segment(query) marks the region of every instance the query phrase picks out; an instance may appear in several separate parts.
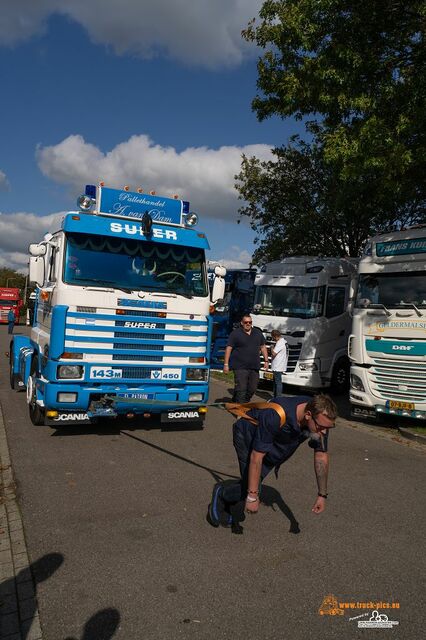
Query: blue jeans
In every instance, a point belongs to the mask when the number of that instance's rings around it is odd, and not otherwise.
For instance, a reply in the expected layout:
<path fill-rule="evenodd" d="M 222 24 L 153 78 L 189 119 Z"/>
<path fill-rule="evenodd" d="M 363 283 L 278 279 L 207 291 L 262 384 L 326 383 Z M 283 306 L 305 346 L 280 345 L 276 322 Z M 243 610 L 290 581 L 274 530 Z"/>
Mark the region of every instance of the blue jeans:
<path fill-rule="evenodd" d="M 231 504 L 237 503 L 245 499 L 247 493 L 248 481 L 248 474 L 252 445 L 253 435 L 250 431 L 250 428 L 244 428 L 244 420 L 240 419 L 233 427 L 233 443 L 237 455 L 241 477 L 239 481 L 224 484 L 222 496 L 225 502 Z M 262 466 L 260 483 L 268 474 L 272 468 L 263 463 Z"/>
<path fill-rule="evenodd" d="M 274 397 L 281 396 L 282 394 L 283 389 L 282 378 L 282 372 L 278 371 L 273 371 L 273 393 Z"/>
<path fill-rule="evenodd" d="M 12 322 L 8 322 L 8 334 L 13 334 L 14 324 L 16 323 Z"/>

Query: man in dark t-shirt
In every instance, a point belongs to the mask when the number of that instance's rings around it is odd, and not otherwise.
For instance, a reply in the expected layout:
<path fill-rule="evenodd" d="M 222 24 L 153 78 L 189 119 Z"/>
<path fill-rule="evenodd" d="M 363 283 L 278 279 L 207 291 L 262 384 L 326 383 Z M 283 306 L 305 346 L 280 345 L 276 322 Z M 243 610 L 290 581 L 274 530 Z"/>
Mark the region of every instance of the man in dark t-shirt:
<path fill-rule="evenodd" d="M 314 467 L 318 490 L 318 495 L 312 509 L 313 513 L 320 513 L 325 509 L 329 463 L 328 450 L 328 437 L 329 429 L 333 428 L 337 413 L 337 407 L 328 395 L 320 394 L 313 397 L 304 396 L 292 397 L 276 397 L 271 400 L 271 408 L 254 408 L 248 411 L 249 419 L 242 417 L 235 422 L 233 429 L 233 443 L 238 459 L 241 477 L 237 482 L 217 483 L 214 488 L 207 518 L 210 524 L 216 527 L 229 521 L 230 516 L 234 516 L 233 507 L 245 500 L 245 510 L 250 513 L 257 513 L 259 506 L 259 492 L 261 483 L 274 467 L 276 470 L 291 457 L 300 445 L 307 440 L 314 451 Z M 274 410 L 273 404 L 280 405 Z"/>
<path fill-rule="evenodd" d="M 259 379 L 260 361 L 260 352 L 262 352 L 264 359 L 264 369 L 268 370 L 268 355 L 264 337 L 261 330 L 253 326 L 251 315 L 245 315 L 242 319 L 239 328 L 232 331 L 229 337 L 227 346 L 225 351 L 223 371 L 227 374 L 231 368 L 234 373 L 234 388 L 233 401 L 240 403 L 248 402 L 257 389 Z"/>

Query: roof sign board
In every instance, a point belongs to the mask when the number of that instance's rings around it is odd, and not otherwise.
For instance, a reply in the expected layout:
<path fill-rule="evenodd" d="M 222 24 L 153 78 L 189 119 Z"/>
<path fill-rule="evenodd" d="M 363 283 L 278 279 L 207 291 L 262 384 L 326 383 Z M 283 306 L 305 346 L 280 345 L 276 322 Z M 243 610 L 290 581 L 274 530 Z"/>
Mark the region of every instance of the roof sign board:
<path fill-rule="evenodd" d="M 381 257 L 412 254 L 419 253 L 426 253 L 426 237 L 421 238 L 416 238 L 405 240 L 382 242 L 376 243 L 376 253 L 377 257 Z"/>
<path fill-rule="evenodd" d="M 177 225 L 182 225 L 183 221 L 182 217 L 184 213 L 189 213 L 189 202 L 165 197 L 104 187 L 99 187 L 97 207 L 99 213 L 123 218 L 142 219 L 145 213 L 149 213 L 154 222 L 159 223 Z"/>

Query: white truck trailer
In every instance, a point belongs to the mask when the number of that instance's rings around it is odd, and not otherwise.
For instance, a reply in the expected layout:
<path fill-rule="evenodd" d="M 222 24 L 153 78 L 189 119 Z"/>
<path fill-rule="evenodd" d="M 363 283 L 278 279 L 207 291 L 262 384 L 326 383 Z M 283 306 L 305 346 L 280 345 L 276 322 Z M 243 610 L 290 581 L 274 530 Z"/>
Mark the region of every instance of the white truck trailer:
<path fill-rule="evenodd" d="M 395 414 L 418 419 L 426 419 L 426 226 L 376 236 L 371 239 L 359 264 L 359 277 L 353 313 L 352 333 L 349 340 L 348 351 L 351 362 L 351 380 L 350 399 L 353 415 L 376 418 L 382 414 Z"/>
<path fill-rule="evenodd" d="M 264 332 L 267 343 L 271 343 L 271 330 L 278 329 L 289 344 L 289 357 L 287 370 L 282 376 L 283 383 L 315 389 L 320 389 L 332 386 L 337 391 L 342 392 L 349 387 L 349 361 L 347 355 L 347 342 L 351 327 L 351 321 L 349 313 L 350 293 L 353 288 L 356 275 L 356 260 L 341 258 L 303 256 L 289 257 L 269 263 L 261 268 L 255 279 L 254 324 Z M 261 371 L 260 376 L 264 379 L 272 379 L 272 373 Z"/>

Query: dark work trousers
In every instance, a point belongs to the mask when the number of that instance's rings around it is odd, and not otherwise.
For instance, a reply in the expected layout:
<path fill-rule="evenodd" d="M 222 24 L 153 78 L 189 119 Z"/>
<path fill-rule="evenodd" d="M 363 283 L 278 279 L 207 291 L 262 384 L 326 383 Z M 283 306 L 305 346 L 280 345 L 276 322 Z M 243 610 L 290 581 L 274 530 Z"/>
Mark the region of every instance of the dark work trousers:
<path fill-rule="evenodd" d="M 277 397 L 282 395 L 283 386 L 282 379 L 282 372 L 278 371 L 273 371 L 273 397 Z"/>
<path fill-rule="evenodd" d="M 236 369 L 234 372 L 234 378 L 235 384 L 233 396 L 233 402 L 242 403 L 250 401 L 254 393 L 256 392 L 259 380 L 259 370 L 243 369 Z"/>
<path fill-rule="evenodd" d="M 14 324 L 16 323 L 12 322 L 8 322 L 8 334 L 13 334 Z"/>
<path fill-rule="evenodd" d="M 248 486 L 248 475 L 253 436 L 248 429 L 244 429 L 244 420 L 234 424 L 233 429 L 233 443 L 238 458 L 240 473 L 240 480 L 230 483 L 224 484 L 223 489 L 222 496 L 225 502 L 229 505 L 233 505 L 245 500 Z M 261 471 L 261 482 L 268 474 L 272 468 L 263 463 Z"/>

